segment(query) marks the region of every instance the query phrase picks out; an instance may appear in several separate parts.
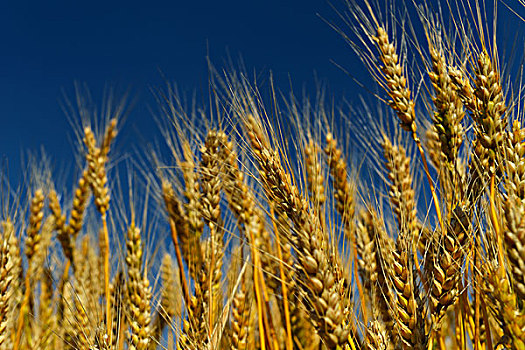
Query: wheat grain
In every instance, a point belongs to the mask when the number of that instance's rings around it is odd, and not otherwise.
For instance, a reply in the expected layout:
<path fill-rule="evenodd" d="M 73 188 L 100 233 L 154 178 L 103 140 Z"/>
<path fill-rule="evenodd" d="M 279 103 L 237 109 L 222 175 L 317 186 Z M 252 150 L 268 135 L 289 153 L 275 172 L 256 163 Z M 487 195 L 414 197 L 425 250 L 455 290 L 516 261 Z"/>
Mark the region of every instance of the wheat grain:
<path fill-rule="evenodd" d="M 150 344 L 150 338 L 151 334 L 150 321 L 151 318 L 150 311 L 151 288 L 150 288 L 146 270 L 142 269 L 142 242 L 139 228 L 132 222 L 127 231 L 127 238 L 126 245 L 127 249 L 126 262 L 128 268 L 127 299 L 127 318 L 130 326 L 129 339 L 129 348 L 135 350 L 147 350 Z"/>
<path fill-rule="evenodd" d="M 12 275 L 13 262 L 9 252 L 8 240 L 10 232 L 6 232 L 4 228 L 1 236 L 0 255 L 0 349 L 6 349 L 10 342 L 8 329 L 10 325 L 10 300 L 13 295 L 13 292 L 11 286 L 11 282 L 15 276 Z"/>
<path fill-rule="evenodd" d="M 297 240 L 298 258 L 305 274 L 305 286 L 309 294 L 313 309 L 311 315 L 321 336 L 328 347 L 333 348 L 342 345 L 347 344 L 349 331 L 343 323 L 343 311 L 344 307 L 338 291 L 340 281 L 336 280 L 334 267 L 330 263 L 329 257 L 322 247 L 322 243 L 325 239 L 314 214 L 309 210 L 307 202 L 300 194 L 297 188 L 291 182 L 290 176 L 283 170 L 277 153 L 266 145 L 264 140 L 259 132 L 260 128 L 252 115 L 247 117 L 246 125 L 252 148 L 256 156 L 260 168 L 259 172 L 268 196 L 274 200 L 290 218 L 295 227 L 293 233 Z"/>

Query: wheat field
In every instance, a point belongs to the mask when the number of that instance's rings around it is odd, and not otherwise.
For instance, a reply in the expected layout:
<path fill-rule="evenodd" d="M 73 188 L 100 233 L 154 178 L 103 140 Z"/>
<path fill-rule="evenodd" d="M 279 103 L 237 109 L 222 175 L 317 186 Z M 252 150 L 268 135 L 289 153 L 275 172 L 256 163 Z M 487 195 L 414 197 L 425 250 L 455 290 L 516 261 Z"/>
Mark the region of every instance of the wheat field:
<path fill-rule="evenodd" d="M 260 86 L 240 69 L 222 71 L 210 65 L 210 102 L 188 108 L 174 86 L 157 90 L 163 145 L 131 152 L 127 175 L 117 171 L 119 133 L 123 111 L 119 104 L 108 104 L 103 114 L 92 113 L 80 103 L 78 168 L 73 178 L 59 181 L 45 162 L 34 162 L 20 187 L 12 187 L 3 193 L 0 235 L 0 349 L 140 349 L 286 349 L 426 349 L 525 349 L 525 136 L 522 85 L 499 53 L 496 31 L 497 6 L 467 1 L 442 2 L 439 8 L 415 4 L 348 0 L 337 13 L 343 25 L 331 25 L 349 44 L 349 55 L 357 55 L 376 83 L 359 91 L 372 101 L 340 108 L 331 106 L 321 91 L 314 100 L 280 93 L 274 85 Z"/>

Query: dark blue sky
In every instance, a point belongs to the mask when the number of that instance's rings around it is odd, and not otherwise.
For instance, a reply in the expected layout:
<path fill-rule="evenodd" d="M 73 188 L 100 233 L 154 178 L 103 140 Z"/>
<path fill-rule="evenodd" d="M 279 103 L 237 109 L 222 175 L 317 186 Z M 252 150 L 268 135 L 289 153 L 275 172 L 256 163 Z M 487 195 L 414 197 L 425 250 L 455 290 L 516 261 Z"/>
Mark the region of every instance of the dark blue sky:
<path fill-rule="evenodd" d="M 23 150 L 38 150 L 41 144 L 58 163 L 71 160 L 70 142 L 71 128 L 60 106 L 64 89 L 69 97 L 74 97 L 74 81 L 86 83 L 98 102 L 105 84 L 120 87 L 122 92 L 130 87 L 134 106 L 123 131 L 128 134 L 140 129 L 147 141 L 159 136 L 148 108 L 154 104 L 149 88 L 164 87 L 164 79 L 159 71 L 186 91 L 206 91 L 208 76 L 206 58 L 208 51 L 213 62 L 220 67 L 230 54 L 235 60 L 241 55 L 247 68 L 274 73 L 280 88 L 288 91 L 288 73 L 292 78 L 294 86 L 300 91 L 303 85 L 314 87 L 314 72 L 329 84 L 331 90 L 340 96 L 353 86 L 351 79 L 329 61 L 334 60 L 345 65 L 358 61 L 339 35 L 324 22 L 317 14 L 331 20 L 339 19 L 327 2 L 298 0 L 214 1 L 53 1 L 1 1 L 0 9 L 0 154 L 9 158 L 11 171 L 15 171 Z"/>
<path fill-rule="evenodd" d="M 37 151 L 42 144 L 58 165 L 73 159 L 70 141 L 72 130 L 60 106 L 64 89 L 69 97 L 74 97 L 74 81 L 86 83 L 98 102 L 105 85 L 117 86 L 122 91 L 130 89 L 134 106 L 118 141 L 124 150 L 132 139 L 151 141 L 160 136 L 149 110 L 155 103 L 149 88 L 161 88 L 166 84 L 160 70 L 169 81 L 176 82 L 183 91 L 208 91 L 207 53 L 219 68 L 230 55 L 236 60 L 242 56 L 247 69 L 274 74 L 279 89 L 289 91 L 289 75 L 297 92 L 305 85 L 314 91 L 314 73 L 327 84 L 329 92 L 338 100 L 342 95 L 352 99 L 356 94 L 356 84 L 329 60 L 334 61 L 344 66 L 360 79 L 368 78 L 363 65 L 342 38 L 317 15 L 340 24 L 339 17 L 325 0 L 186 1 L 182 0 L 118 1 L 51 1 L 0 1 L 0 157 L 9 159 L 11 172 L 17 173 L 21 153 L 28 150 Z M 344 7 L 343 0 L 333 0 L 337 7 Z M 142 135 L 141 139 L 135 138 L 138 129 Z M 512 15 L 513 23 L 522 24 Z M 522 13 L 524 8 L 513 6 Z"/>

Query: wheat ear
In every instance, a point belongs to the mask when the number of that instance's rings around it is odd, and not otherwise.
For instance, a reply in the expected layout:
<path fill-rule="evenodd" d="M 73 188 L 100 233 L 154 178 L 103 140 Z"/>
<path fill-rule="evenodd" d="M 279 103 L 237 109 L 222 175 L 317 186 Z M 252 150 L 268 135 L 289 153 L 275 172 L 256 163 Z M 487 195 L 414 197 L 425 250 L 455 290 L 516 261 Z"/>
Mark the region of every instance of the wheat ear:
<path fill-rule="evenodd" d="M 295 227 L 293 233 L 297 241 L 298 258 L 304 272 L 304 287 L 309 296 L 309 301 L 312 305 L 311 315 L 322 338 L 329 348 L 334 348 L 348 344 L 349 329 L 343 322 L 343 316 L 344 306 L 339 293 L 339 281 L 336 277 L 335 267 L 331 265 L 328 252 L 323 249 L 322 244 L 326 239 L 320 229 L 316 216 L 309 208 L 308 202 L 300 193 L 297 187 L 292 184 L 290 175 L 285 172 L 281 164 L 279 155 L 276 151 L 269 147 L 261 133 L 260 125 L 252 115 L 247 115 L 245 124 L 252 149 L 259 166 L 259 174 L 267 195 L 272 201 L 279 204 L 280 208 L 289 216 Z"/>
<path fill-rule="evenodd" d="M 507 225 L 504 234 L 505 244 L 509 265 L 510 274 L 512 277 L 514 289 L 519 300 L 525 300 L 525 208 L 524 203 L 511 195 L 505 202 L 505 216 Z"/>
<path fill-rule="evenodd" d="M 525 179 L 525 161 L 523 157 L 525 154 L 525 146 L 523 143 L 525 136 L 525 129 L 522 129 L 520 121 L 515 121 L 513 124 L 512 132 L 509 132 L 506 142 L 506 174 L 505 187 L 507 190 L 507 199 L 504 204 L 506 223 L 506 228 L 504 231 L 504 241 L 515 291 L 519 299 L 525 300 L 525 182 L 521 179 Z"/>
<path fill-rule="evenodd" d="M 389 195 L 391 204 L 396 217 L 399 229 L 404 232 L 408 232 L 414 237 L 418 237 L 418 227 L 416 206 L 415 199 L 415 192 L 412 185 L 412 178 L 410 168 L 410 159 L 406 154 L 405 149 L 399 145 L 393 145 L 387 136 L 385 136 L 382 143 L 385 160 L 386 158 L 385 166 L 388 171 L 388 179 L 390 183 L 390 188 Z"/>
<path fill-rule="evenodd" d="M 326 200 L 325 191 L 325 183 L 320 158 L 320 147 L 310 136 L 304 147 L 305 165 L 308 188 L 311 197 L 311 201 L 315 204 L 315 207 L 322 208 Z"/>
<path fill-rule="evenodd" d="M 28 308 L 30 303 L 31 293 L 33 289 L 31 285 L 32 277 L 30 272 L 34 271 L 33 259 L 40 248 L 40 230 L 44 214 L 43 211 L 45 197 L 42 189 L 37 189 L 34 194 L 31 200 L 30 207 L 29 225 L 27 229 L 26 246 L 26 253 L 28 264 L 28 269 L 25 278 L 25 291 L 24 296 L 20 310 L 16 332 L 14 346 L 15 350 L 19 350 L 23 327 L 26 316 L 29 312 Z"/>
<path fill-rule="evenodd" d="M 166 180 L 162 178 L 162 193 L 165 205 L 169 218 L 171 234 L 175 249 L 178 265 L 183 267 L 182 257 L 185 256 L 187 262 L 191 263 L 189 258 L 191 254 L 187 251 L 181 251 L 179 241 L 179 237 L 181 236 L 187 239 L 188 233 L 188 227 L 187 222 L 183 216 L 184 209 L 176 197 L 175 192 L 171 184 Z M 179 269 L 179 277 L 182 286 L 183 296 L 187 306 L 189 300 L 189 288 L 185 273 L 182 269 Z M 183 244 L 183 248 L 189 249 L 189 244 Z M 190 270 L 195 269 L 195 267 L 190 266 Z"/>
<path fill-rule="evenodd" d="M 361 300 L 363 316 L 364 321 L 367 322 L 367 311 L 365 297 L 361 283 L 358 277 L 358 257 L 354 217 L 355 215 L 355 202 L 356 186 L 348 180 L 347 164 L 343 157 L 342 149 L 338 148 L 337 142 L 333 135 L 329 132 L 326 136 L 326 143 L 325 152 L 332 179 L 336 209 L 342 219 L 344 226 L 344 233 L 352 248 L 354 274 L 356 277 L 356 282 Z"/>
<path fill-rule="evenodd" d="M 394 263 L 393 257 L 394 243 L 385 230 L 383 219 L 378 214 L 373 207 L 369 206 L 365 215 L 362 219 L 363 221 L 363 228 L 372 240 L 370 253 L 374 254 L 375 268 L 370 270 L 370 279 L 372 291 L 372 309 L 378 314 L 373 316 L 377 318 L 380 316 L 391 343 L 395 342 L 393 310 L 395 310 L 395 297 L 391 291 L 390 286 L 389 272 Z"/>
<path fill-rule="evenodd" d="M 438 323 L 444 315 L 449 307 L 454 304 L 459 295 L 460 289 L 460 282 L 462 273 L 463 260 L 466 254 L 467 234 L 469 231 L 469 223 L 467 213 L 459 206 L 454 209 L 450 223 L 445 236 L 439 241 L 435 242 L 433 246 L 435 251 L 427 257 L 433 260 L 432 277 L 430 281 L 430 302 L 431 310 L 434 322 Z M 438 324 L 436 328 L 440 328 Z"/>
<path fill-rule="evenodd" d="M 370 325 L 366 328 L 366 350 L 387 350 L 393 348 L 392 344 L 391 344 L 389 339 L 383 326 L 380 321 L 372 321 Z"/>
<path fill-rule="evenodd" d="M 52 270 L 45 268 L 42 273 L 41 289 L 39 305 L 39 320 L 41 332 L 40 331 L 39 340 L 40 346 L 44 349 L 53 349 L 56 345 L 56 334 L 58 333 L 56 315 L 54 314 L 53 301 L 53 287 Z"/>
<path fill-rule="evenodd" d="M 128 343 L 129 348 L 133 350 L 147 350 L 150 345 L 151 329 L 150 325 L 151 315 L 151 305 L 150 307 L 151 291 L 146 270 L 142 268 L 142 257 L 143 255 L 140 229 L 132 222 L 127 232 L 127 239 L 126 244 L 127 248 L 126 261 L 128 269 L 127 299 L 128 303 L 128 320 L 130 328 Z"/>
<path fill-rule="evenodd" d="M 124 327 L 124 312 L 123 312 L 125 300 L 124 275 L 121 271 L 114 278 L 110 286 L 110 293 L 111 297 L 110 301 L 111 309 L 111 320 L 110 322 L 111 332 L 108 336 L 107 342 L 109 349 L 122 349 L 118 345 L 120 340 L 121 332 Z"/>
<path fill-rule="evenodd" d="M 200 166 L 201 196 L 201 204 L 202 216 L 205 222 L 209 226 L 210 232 L 210 246 L 208 250 L 210 260 L 207 261 L 209 270 L 209 292 L 208 331 L 212 332 L 216 323 L 218 316 L 220 300 L 220 286 L 222 274 L 223 240 L 223 225 L 220 206 L 222 183 L 220 174 L 223 161 L 220 156 L 222 132 L 214 130 L 209 130 L 204 143 L 201 148 L 201 154 L 202 160 Z"/>
<path fill-rule="evenodd" d="M 223 188 L 228 200 L 229 206 L 236 218 L 242 236 L 246 236 L 251 244 L 254 262 L 258 265 L 260 263 L 268 278 L 268 284 L 274 291 L 279 281 L 281 286 L 282 302 L 282 306 L 286 331 L 286 349 L 292 349 L 292 330 L 291 328 L 288 283 L 289 282 L 285 277 L 285 268 L 282 262 L 281 242 L 277 234 L 275 243 L 278 261 L 278 265 L 277 272 L 281 277 L 280 281 L 270 275 L 272 260 L 267 258 L 265 254 L 271 254 L 268 233 L 264 229 L 264 225 L 260 211 L 256 209 L 256 201 L 244 179 L 244 174 L 239 168 L 237 163 L 238 159 L 237 153 L 232 142 L 228 140 L 225 134 L 221 133 L 222 138 L 221 145 L 222 158 L 225 162 L 222 170 L 223 178 Z M 262 289 L 266 289 L 265 280 L 261 278 L 260 284 Z"/>
<path fill-rule="evenodd" d="M 48 196 L 49 200 L 49 207 L 53 216 L 55 220 L 55 228 L 57 232 L 57 237 L 61 245 L 65 255 L 67 259 L 71 260 L 73 253 L 73 245 L 69 236 L 66 224 L 66 217 L 63 213 L 59 201 L 57 193 L 55 189 L 51 189 Z"/>
<path fill-rule="evenodd" d="M 525 311 L 523 307 L 519 305 L 516 295 L 512 290 L 508 279 L 504 270 L 495 263 L 491 263 L 486 274 L 487 280 L 487 293 L 494 303 L 492 309 L 506 336 L 508 337 L 513 348 L 520 350 L 525 349 Z"/>
<path fill-rule="evenodd" d="M 16 234 L 13 222 L 8 218 L 0 223 L 5 239 L 7 240 L 9 255 L 12 265 L 10 269 L 11 283 L 11 292 L 9 300 L 8 310 L 9 316 L 8 331 L 10 335 L 6 341 L 6 349 L 12 349 L 13 347 L 18 323 L 18 319 L 20 316 L 20 307 L 22 303 L 24 295 L 24 283 L 23 264 L 21 250 L 21 243 Z"/>
<path fill-rule="evenodd" d="M 180 209 L 181 215 L 184 211 L 184 218 L 187 224 L 187 230 L 178 231 L 181 238 L 182 250 L 191 252 L 191 254 L 184 256 L 190 266 L 189 271 L 193 279 L 197 279 L 197 274 L 202 264 L 202 254 L 199 239 L 202 233 L 204 224 L 202 219 L 201 202 L 201 196 L 200 187 L 195 170 L 196 166 L 195 162 L 194 155 L 188 142 L 183 142 L 183 152 L 184 160 L 180 165 L 183 175 L 185 184 L 184 195 L 186 202 L 183 206 L 184 210 Z"/>
<path fill-rule="evenodd" d="M 9 253 L 8 234 L 13 234 L 13 232 L 6 232 L 4 227 L 1 237 L 0 246 L 0 349 L 4 349 L 10 343 L 9 328 L 12 321 L 10 318 L 10 300 L 13 296 L 13 292 L 11 286 L 11 281 L 17 277 L 12 275 L 13 266 L 13 262 Z"/>
<path fill-rule="evenodd" d="M 171 326 L 176 317 L 180 317 L 182 309 L 180 293 L 181 289 L 177 271 L 179 269 L 174 266 L 171 256 L 167 253 L 165 253 L 162 258 L 160 270 L 161 276 L 161 293 L 160 300 L 155 317 L 152 323 L 153 324 L 152 339 L 151 343 L 154 347 L 160 343 L 164 329 Z"/>
<path fill-rule="evenodd" d="M 245 274 L 242 278 L 240 286 L 233 299 L 232 318 L 231 350 L 246 350 L 247 348 L 250 313 L 251 309 L 250 306 L 251 304 L 247 298 L 246 289 Z"/>
<path fill-rule="evenodd" d="M 444 227 L 442 217 L 439 200 L 436 193 L 432 179 L 430 175 L 425 154 L 421 145 L 421 141 L 417 135 L 417 127 L 415 119 L 415 105 L 411 97 L 411 93 L 407 83 L 407 79 L 404 74 L 403 68 L 399 62 L 399 58 L 396 53 L 395 46 L 389 41 L 388 34 L 383 27 L 378 26 L 375 35 L 371 36 L 379 51 L 379 59 L 382 63 L 381 70 L 386 84 L 385 88 L 390 98 L 389 105 L 396 113 L 400 122 L 400 126 L 406 131 L 411 133 L 413 139 L 419 151 L 432 195 L 438 220 L 443 231 Z"/>
<path fill-rule="evenodd" d="M 393 268 L 390 272 L 392 283 L 396 292 L 397 296 L 396 310 L 397 326 L 404 349 L 425 349 L 428 341 L 428 337 L 425 332 L 425 323 L 422 311 L 424 307 L 419 294 L 413 273 L 412 256 L 412 245 L 410 241 L 410 235 L 405 232 L 401 232 L 396 245 L 396 248 L 393 252 L 394 263 Z"/>
<path fill-rule="evenodd" d="M 194 280 L 194 292 L 189 301 L 188 306 L 188 315 L 184 322 L 184 332 L 179 338 L 179 346 L 183 349 L 198 349 L 203 348 L 206 344 L 208 332 L 206 314 L 206 308 L 209 304 L 208 298 L 209 294 L 208 288 L 209 288 L 208 278 L 207 274 L 208 270 L 204 263 L 203 263 L 199 271 L 196 272 L 197 279 Z"/>
<path fill-rule="evenodd" d="M 102 245 L 103 250 L 102 254 L 104 259 L 104 290 L 106 305 L 106 326 L 107 334 L 110 334 L 111 330 L 109 325 L 110 321 L 110 269 L 109 260 L 110 258 L 109 235 L 107 227 L 107 212 L 109 208 L 110 195 L 107 185 L 107 179 L 106 164 L 108 161 L 108 156 L 112 140 L 116 137 L 116 131 L 117 119 L 111 119 L 108 126 L 100 147 L 97 147 L 94 135 L 90 127 L 86 127 L 84 131 L 84 141 L 88 151 L 86 155 L 86 159 L 88 164 L 87 181 L 93 193 L 95 205 L 102 216 L 103 229 L 101 232 L 103 236 Z"/>
<path fill-rule="evenodd" d="M 465 111 L 460 97 L 452 82 L 444 52 L 442 40 L 436 28 L 428 30 L 432 33 L 427 33 L 429 44 L 429 50 L 431 61 L 431 68 L 428 72 L 434 91 L 434 95 L 433 100 L 435 108 L 433 119 L 433 123 L 439 139 L 442 153 L 445 157 L 446 164 L 449 171 L 454 169 L 459 150 L 463 142 L 464 132 L 461 123 L 465 115 Z"/>

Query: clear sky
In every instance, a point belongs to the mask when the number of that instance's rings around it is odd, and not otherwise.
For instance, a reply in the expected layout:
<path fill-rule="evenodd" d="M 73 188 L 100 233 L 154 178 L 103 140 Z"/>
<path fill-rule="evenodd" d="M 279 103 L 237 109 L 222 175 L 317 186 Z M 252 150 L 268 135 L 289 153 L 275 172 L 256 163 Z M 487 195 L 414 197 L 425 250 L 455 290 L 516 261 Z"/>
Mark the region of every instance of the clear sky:
<path fill-rule="evenodd" d="M 148 108 L 155 104 L 148 89 L 164 86 L 164 80 L 160 72 L 188 92 L 195 90 L 206 91 L 208 76 L 206 58 L 208 51 L 213 62 L 220 67 L 230 54 L 235 59 L 242 56 L 247 68 L 274 73 L 280 88 L 288 90 L 288 74 L 292 79 L 294 86 L 300 91 L 304 84 L 314 88 L 314 74 L 328 83 L 331 91 L 339 96 L 347 94 L 352 87 L 352 80 L 333 64 L 332 60 L 344 65 L 354 62 L 362 69 L 355 56 L 339 35 L 318 16 L 337 21 L 337 15 L 326 1 L 305 0 L 201 1 L 160 0 L 140 1 L 4 1 L 0 2 L 0 153 L 3 158 L 8 157 L 12 173 L 16 169 L 22 151 L 38 150 L 41 144 L 58 163 L 72 159 L 71 142 L 72 131 L 60 105 L 64 90 L 69 97 L 74 97 L 74 81 L 86 83 L 98 101 L 105 84 L 119 87 L 122 92 L 130 87 L 134 106 L 125 127 L 125 133 L 136 133 L 138 129 L 149 142 L 159 135 Z"/>
<path fill-rule="evenodd" d="M 69 97 L 74 97 L 74 81 L 87 83 L 97 101 L 105 85 L 117 86 L 122 91 L 131 88 L 131 96 L 135 103 L 123 132 L 129 137 L 140 130 L 142 140 L 151 141 L 159 135 L 149 109 L 155 105 L 149 89 L 165 86 L 162 74 L 186 91 L 206 91 L 208 86 L 206 57 L 208 53 L 215 64 L 221 66 L 229 54 L 235 59 L 242 56 L 247 68 L 263 72 L 273 71 L 279 89 L 287 91 L 289 75 L 298 92 L 305 85 L 314 91 L 314 74 L 327 83 L 330 93 L 338 99 L 342 96 L 352 99 L 356 94 L 356 83 L 330 61 L 346 66 L 356 77 L 364 79 L 368 76 L 363 65 L 345 42 L 320 16 L 330 21 L 339 22 L 339 17 L 326 0 L 232 0 L 218 1 L 202 0 L 98 1 L 0 1 L 0 157 L 9 159 L 11 171 L 16 173 L 21 152 L 29 150 L 37 151 L 42 144 L 58 164 L 72 160 L 71 142 L 71 128 L 60 106 L 64 90 Z M 340 8 L 344 1 L 334 0 L 334 4 Z M 514 23 L 521 23 L 511 16 Z"/>

